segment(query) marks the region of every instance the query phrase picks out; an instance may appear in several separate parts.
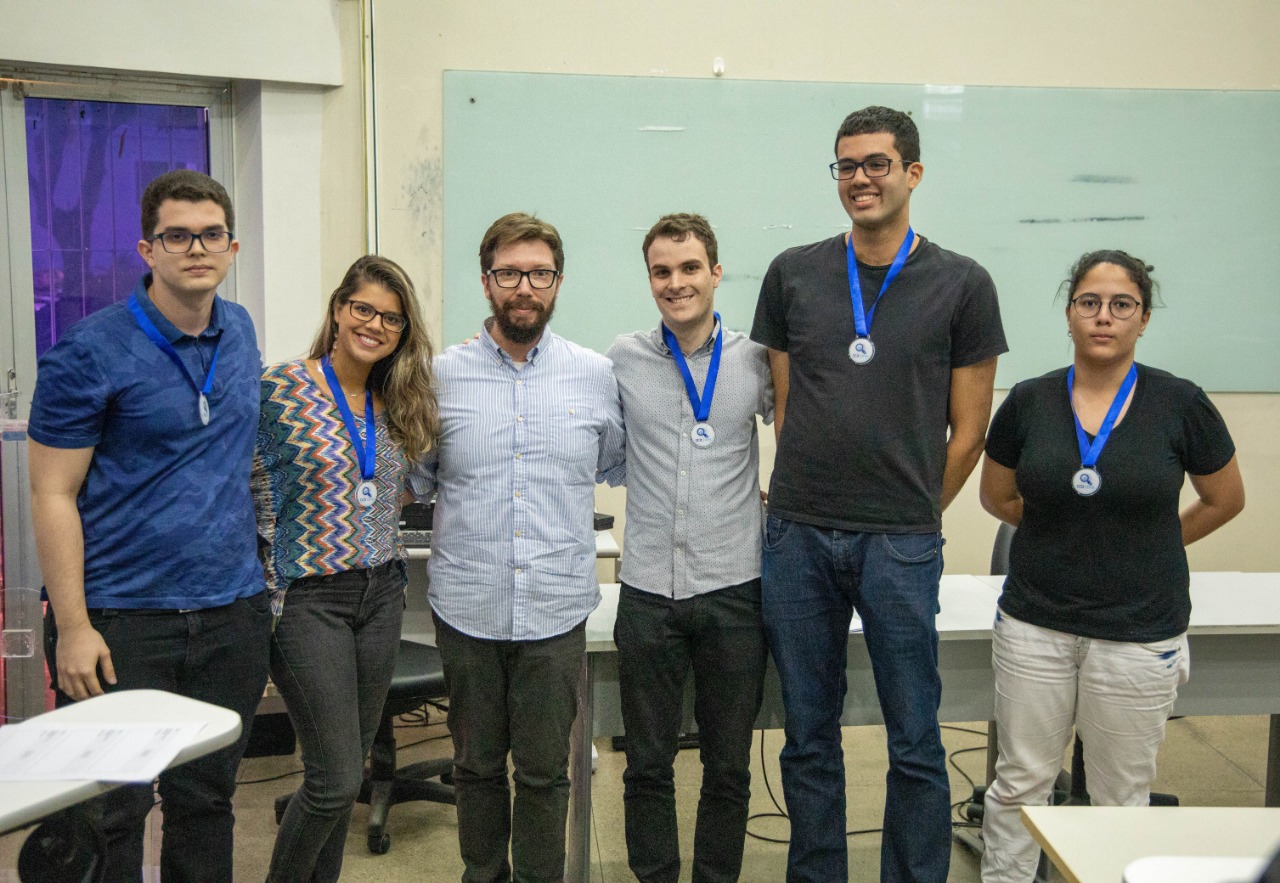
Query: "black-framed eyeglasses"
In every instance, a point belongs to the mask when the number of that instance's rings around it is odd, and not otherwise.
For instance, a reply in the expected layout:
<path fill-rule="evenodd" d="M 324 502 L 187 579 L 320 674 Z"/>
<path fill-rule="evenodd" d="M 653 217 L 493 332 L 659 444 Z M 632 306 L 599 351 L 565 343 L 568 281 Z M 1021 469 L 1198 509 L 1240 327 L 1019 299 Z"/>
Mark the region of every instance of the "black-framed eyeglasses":
<path fill-rule="evenodd" d="M 1081 318 L 1092 318 L 1097 316 L 1105 303 L 1113 319 L 1124 320 L 1132 317 L 1142 304 L 1137 299 L 1123 295 L 1113 297 L 1105 301 L 1096 295 L 1090 294 L 1084 294 L 1071 299 L 1071 306 Z"/>
<path fill-rule="evenodd" d="M 531 288 L 539 290 L 550 289 L 560 275 L 558 271 L 547 269 L 536 269 L 528 271 L 522 271 L 515 269 L 503 268 L 489 270 L 488 274 L 500 288 L 511 289 L 519 287 L 522 279 L 527 278 Z"/>
<path fill-rule="evenodd" d="M 371 322 L 375 317 L 381 317 L 383 328 L 391 333 L 400 334 L 408 325 L 408 318 L 400 313 L 388 311 L 379 311 L 369 304 L 359 300 L 352 299 L 347 301 L 348 312 L 355 319 L 363 323 Z"/>
<path fill-rule="evenodd" d="M 147 237 L 149 242 L 160 241 L 163 250 L 169 253 L 185 253 L 190 251 L 195 241 L 200 240 L 203 250 L 210 253 L 223 253 L 229 250 L 234 235 L 229 230 L 213 229 L 198 233 L 186 230 L 173 229 Z"/>
<path fill-rule="evenodd" d="M 911 165 L 909 161 L 903 160 L 895 160 L 885 157 L 876 157 L 860 162 L 849 160 L 840 160 L 829 165 L 832 178 L 838 180 L 848 180 L 854 178 L 859 168 L 863 169 L 867 178 L 877 178 L 887 176 L 895 163 L 900 162 L 905 166 Z"/>

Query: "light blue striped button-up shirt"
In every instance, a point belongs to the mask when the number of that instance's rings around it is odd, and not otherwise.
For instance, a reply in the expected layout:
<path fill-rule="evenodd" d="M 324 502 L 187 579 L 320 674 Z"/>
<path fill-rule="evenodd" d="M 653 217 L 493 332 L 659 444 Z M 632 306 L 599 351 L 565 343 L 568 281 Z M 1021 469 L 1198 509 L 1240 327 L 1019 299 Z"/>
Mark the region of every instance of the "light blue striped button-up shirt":
<path fill-rule="evenodd" d="M 429 598 L 433 611 L 452 627 L 478 639 L 537 640 L 563 634 L 582 622 L 598 604 L 600 595 L 595 573 L 594 486 L 597 476 L 617 469 L 625 459 L 622 414 L 610 361 L 547 330 L 520 369 L 484 330 L 476 343 L 451 347 L 434 360 L 442 432 L 439 444 L 414 470 L 409 483 L 419 498 L 438 491 L 433 527 Z"/>

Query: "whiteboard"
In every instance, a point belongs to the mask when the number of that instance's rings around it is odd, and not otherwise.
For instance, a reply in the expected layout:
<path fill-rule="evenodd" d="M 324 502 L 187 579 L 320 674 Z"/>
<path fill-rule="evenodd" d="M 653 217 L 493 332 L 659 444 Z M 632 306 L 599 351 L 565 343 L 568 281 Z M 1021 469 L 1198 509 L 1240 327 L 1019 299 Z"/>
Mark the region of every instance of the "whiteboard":
<path fill-rule="evenodd" d="M 749 331 L 761 279 L 771 259 L 785 248 L 833 236 L 849 226 L 826 166 L 833 160 L 834 133 L 847 112 L 874 103 L 910 111 L 921 131 L 924 178 L 911 200 L 916 232 L 980 262 L 995 278 L 1011 352 L 1000 360 L 999 387 L 1068 363 L 1070 349 L 1058 286 L 1079 254 L 1097 248 L 1122 248 L 1153 264 L 1166 306 L 1157 310 L 1139 348 L 1138 360 L 1193 380 L 1210 391 L 1280 391 L 1280 98 L 1280 92 L 884 85 L 447 71 L 444 80 L 444 340 L 451 343 L 473 334 L 489 311 L 479 281 L 478 245 L 490 222 L 510 211 L 532 211 L 557 226 L 565 242 L 566 274 L 552 327 L 560 334 L 602 352 L 618 334 L 658 324 L 640 249 L 644 233 L 664 212 L 693 211 L 707 215 L 717 234 L 724 277 L 715 301 L 728 327 Z"/>

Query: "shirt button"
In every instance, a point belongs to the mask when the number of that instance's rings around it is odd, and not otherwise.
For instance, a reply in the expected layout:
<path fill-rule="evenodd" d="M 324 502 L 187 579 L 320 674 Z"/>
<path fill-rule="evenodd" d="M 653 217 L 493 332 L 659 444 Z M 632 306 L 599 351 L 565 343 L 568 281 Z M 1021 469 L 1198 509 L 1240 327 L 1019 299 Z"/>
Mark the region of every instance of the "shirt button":
<path fill-rule="evenodd" d="M 517 422 L 523 422 L 523 416 L 518 414 L 516 418 Z"/>
<path fill-rule="evenodd" d="M 680 476 L 684 476 L 687 474 L 685 470 L 680 470 L 679 474 Z"/>
<path fill-rule="evenodd" d="M 520 498 L 523 494 L 519 491 L 515 491 L 515 496 L 516 498 Z"/>
<path fill-rule="evenodd" d="M 522 379 L 518 379 L 515 381 L 517 385 L 522 385 L 523 382 Z"/>
<path fill-rule="evenodd" d="M 677 514 L 678 516 L 682 516 L 685 514 L 683 509 L 679 509 L 677 510 Z"/>
<path fill-rule="evenodd" d="M 574 409 L 570 408 L 568 412 L 570 415 L 574 415 L 575 413 Z"/>
<path fill-rule="evenodd" d="M 514 456 L 516 460 L 521 459 L 521 454 L 517 451 Z"/>
<path fill-rule="evenodd" d="M 515 533 L 515 537 L 519 538 L 520 537 L 522 536 L 522 531 L 520 530 L 516 530 Z"/>
<path fill-rule="evenodd" d="M 521 568 L 516 568 L 515 570 L 515 574 L 519 575 L 523 572 Z"/>

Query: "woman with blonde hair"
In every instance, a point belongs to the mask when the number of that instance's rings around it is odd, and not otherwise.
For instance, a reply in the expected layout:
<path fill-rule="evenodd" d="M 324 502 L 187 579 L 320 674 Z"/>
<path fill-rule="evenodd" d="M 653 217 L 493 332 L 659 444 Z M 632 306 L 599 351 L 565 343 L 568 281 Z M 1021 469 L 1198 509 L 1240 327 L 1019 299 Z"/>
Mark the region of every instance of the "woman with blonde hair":
<path fill-rule="evenodd" d="M 432 350 L 409 277 L 395 262 L 369 254 L 355 262 L 329 300 L 323 324 L 307 357 L 270 366 L 263 374 L 255 491 L 264 568 L 276 618 L 270 671 L 288 709 L 301 746 L 305 779 L 283 815 L 267 879 L 337 881 L 351 810 L 362 784 L 364 760 L 374 738 L 395 665 L 404 606 L 405 566 L 398 525 L 406 474 L 412 461 L 432 448 L 439 428 L 431 371 Z"/>

